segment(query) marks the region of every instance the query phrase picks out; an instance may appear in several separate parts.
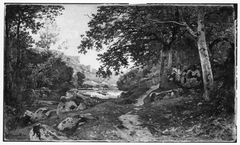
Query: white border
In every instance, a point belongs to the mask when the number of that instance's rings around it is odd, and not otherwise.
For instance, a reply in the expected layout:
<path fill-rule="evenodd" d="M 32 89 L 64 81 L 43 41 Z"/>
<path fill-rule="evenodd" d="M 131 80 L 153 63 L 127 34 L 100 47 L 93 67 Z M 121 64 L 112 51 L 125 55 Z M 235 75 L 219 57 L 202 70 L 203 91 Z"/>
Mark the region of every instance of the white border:
<path fill-rule="evenodd" d="M 4 48 L 3 44 L 4 38 L 3 40 L 4 30 L 4 22 L 3 24 L 4 16 L 4 3 L 86 3 L 86 2 L 90 4 L 99 3 L 124 3 L 135 4 L 156 3 L 199 3 L 197 4 L 206 3 L 210 4 L 219 3 L 225 4 L 234 3 L 238 3 L 238 1 L 237 0 L 219 1 L 220 0 L 211 2 L 208 0 L 195 1 L 177 0 L 170 0 L 172 1 L 166 0 L 158 0 L 160 1 L 154 0 L 147 0 L 149 1 L 143 0 L 120 0 L 122 1 L 116 0 L 91 0 L 85 1 L 79 0 L 81 1 L 73 0 L 54 0 L 56 1 L 50 0 L 43 0 L 39 1 L 35 0 L 2 0 L 1 3 L 0 8 L 1 12 L 0 16 L 1 24 L 2 24 L 0 28 L 1 36 L 0 43 L 1 41 L 1 54 L 0 52 L 1 64 L 0 78 L 1 82 L 1 95 L 0 104 L 2 109 L 3 107 L 3 65 L 4 59 L 3 54 Z M 0 144 L 32 144 L 33 142 L 3 142 L 3 117 L 3 112 L 1 109 L 0 114 L 1 117 L 0 122 Z M 55 143 L 57 142 L 34 142 L 35 145 L 36 144 L 41 144 L 45 143 L 50 144 L 57 144 Z M 237 64 L 239 65 L 240 64 L 239 59 L 239 51 L 238 49 L 237 58 Z M 237 105 L 237 118 L 239 118 L 239 110 L 238 112 L 239 107 L 238 106 L 240 105 Z M 236 98 L 239 93 L 239 87 L 236 89 L 237 93 Z M 80 144 L 93 144 L 91 143 L 85 143 L 79 142 Z M 239 35 L 238 37 L 237 43 L 239 47 Z M 239 86 L 239 78 L 237 80 L 237 86 Z M 106 142 L 102 143 L 98 142 L 97 144 L 106 144 Z M 238 78 L 238 66 L 237 67 L 237 79 Z M 238 18 L 239 16 L 239 5 L 238 7 Z M 237 133 L 239 133 L 239 126 L 237 129 Z M 236 103 L 239 104 L 239 100 L 238 98 Z M 70 142 L 65 142 L 67 143 L 62 143 L 65 144 L 70 144 Z M 239 119 L 237 121 L 237 126 L 239 123 Z M 239 134 L 237 138 L 238 140 L 239 143 Z M 223 144 L 230 144 L 228 143 L 220 143 Z M 119 144 L 125 144 L 123 143 L 116 143 Z M 170 144 L 175 144 L 173 143 L 167 143 Z M 205 144 L 203 143 L 197 143 L 200 144 Z M 60 141 L 56 143 L 61 143 Z M 145 143 L 140 143 L 143 144 L 147 144 Z M 78 143 L 78 142 L 74 142 L 74 143 Z M 135 144 L 137 143 L 133 143 L 131 144 Z"/>

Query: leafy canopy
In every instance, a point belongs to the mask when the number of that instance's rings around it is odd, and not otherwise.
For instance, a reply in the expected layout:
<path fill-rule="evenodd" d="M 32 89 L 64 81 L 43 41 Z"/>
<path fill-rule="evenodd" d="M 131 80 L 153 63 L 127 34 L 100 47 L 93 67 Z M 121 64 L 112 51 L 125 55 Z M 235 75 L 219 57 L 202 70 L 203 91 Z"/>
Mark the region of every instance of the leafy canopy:
<path fill-rule="evenodd" d="M 92 18 L 88 25 L 90 28 L 82 38 L 81 43 L 78 48 L 80 53 L 85 53 L 90 49 L 95 49 L 98 51 L 104 50 L 107 46 L 107 48 L 103 54 L 99 54 L 98 60 L 102 63 L 98 71 L 98 75 L 107 76 L 112 75 L 112 70 L 118 73 L 124 67 L 128 67 L 130 59 L 136 66 L 142 65 L 146 65 L 150 63 L 157 63 L 160 57 L 160 51 L 170 49 L 173 45 L 177 45 L 179 41 L 187 38 L 196 44 L 197 30 L 197 6 L 179 6 L 149 5 L 147 6 L 100 6 L 98 10 L 97 14 L 92 14 Z M 207 41 L 213 41 L 216 37 L 217 31 L 221 32 L 230 25 L 223 20 L 232 15 L 232 7 L 222 6 L 214 6 L 212 7 L 206 7 L 206 16 L 205 14 L 206 21 Z"/>
<path fill-rule="evenodd" d="M 122 67 L 128 67 L 130 59 L 135 65 L 145 65 L 151 61 L 151 63 L 157 63 L 161 49 L 168 45 L 176 39 L 178 30 L 178 25 L 173 23 L 168 23 L 159 25 L 154 22 L 147 20 L 150 18 L 159 20 L 164 21 L 179 21 L 179 15 L 178 11 L 176 7 L 160 6 L 100 6 L 98 12 L 98 13 L 92 15 L 93 19 L 88 23 L 90 30 L 86 32 L 86 36 L 82 40 L 80 46 L 78 47 L 81 53 L 86 53 L 88 49 L 92 49 L 94 48 L 98 51 L 103 50 L 106 45 L 108 49 L 103 54 L 99 54 L 99 59 L 102 64 L 98 70 L 98 74 L 105 77 L 112 74 L 111 69 L 118 73 Z"/>

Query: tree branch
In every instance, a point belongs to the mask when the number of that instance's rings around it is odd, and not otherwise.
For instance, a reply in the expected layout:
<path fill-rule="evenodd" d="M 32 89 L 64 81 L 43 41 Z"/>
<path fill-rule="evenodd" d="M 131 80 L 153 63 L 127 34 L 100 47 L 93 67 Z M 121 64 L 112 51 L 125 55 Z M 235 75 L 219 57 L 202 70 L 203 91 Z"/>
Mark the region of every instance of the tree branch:
<path fill-rule="evenodd" d="M 177 24 L 181 26 L 187 26 L 183 23 L 184 24 L 174 21 L 160 21 L 152 19 L 148 19 L 148 20 L 161 24 L 169 23 L 173 23 Z"/>
<path fill-rule="evenodd" d="M 159 24 L 173 23 L 178 25 L 186 27 L 186 28 L 191 35 L 196 38 L 197 36 L 193 30 L 188 26 L 186 22 L 182 23 L 181 23 L 174 21 L 160 21 L 152 19 L 147 19 L 149 20 Z"/>
<path fill-rule="evenodd" d="M 86 16 L 90 19 L 94 18 L 88 15 L 89 14 L 84 14 L 84 16 Z"/>

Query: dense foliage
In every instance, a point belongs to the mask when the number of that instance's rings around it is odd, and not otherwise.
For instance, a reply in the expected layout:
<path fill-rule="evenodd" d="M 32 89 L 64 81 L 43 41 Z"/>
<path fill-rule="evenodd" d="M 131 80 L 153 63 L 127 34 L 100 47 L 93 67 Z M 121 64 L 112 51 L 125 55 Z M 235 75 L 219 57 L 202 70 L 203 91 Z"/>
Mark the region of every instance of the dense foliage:
<path fill-rule="evenodd" d="M 79 87 L 82 87 L 84 82 L 85 76 L 83 73 L 79 72 L 77 72 L 77 83 Z"/>
<path fill-rule="evenodd" d="M 34 5 L 12 4 L 6 4 L 5 7 L 5 30 L 4 41 L 5 39 L 4 48 L 4 101 L 7 105 L 11 105 L 16 106 L 21 104 L 17 103 L 19 98 L 20 99 L 22 95 L 26 98 L 30 94 L 23 93 L 29 90 L 34 89 L 45 86 L 49 87 L 53 85 L 52 83 L 56 81 L 67 81 L 71 78 L 65 76 L 71 74 L 72 70 L 66 67 L 61 61 L 56 58 L 51 57 L 54 56 L 49 52 L 43 52 L 39 53 L 31 49 L 33 47 L 34 41 L 30 33 L 36 34 L 38 30 L 44 27 L 44 21 L 40 20 L 47 18 L 52 21 L 53 21 L 56 16 L 61 15 L 61 11 L 64 9 L 62 6 L 52 5 Z M 60 71 L 67 71 L 70 73 L 55 72 Z M 61 76 L 64 80 L 58 80 Z M 61 83 L 63 82 L 58 82 L 58 87 Z M 53 72 L 53 66 L 56 67 Z"/>
<path fill-rule="evenodd" d="M 207 6 L 177 6 L 155 5 L 141 6 L 138 5 L 134 6 L 100 6 L 97 14 L 92 14 L 92 19 L 88 24 L 90 29 L 83 38 L 80 45 L 78 47 L 81 53 L 86 53 L 90 49 L 102 50 L 107 47 L 106 51 L 102 54 L 97 55 L 102 64 L 98 71 L 98 75 L 101 75 L 105 77 L 112 75 L 112 71 L 115 71 L 117 75 L 124 67 L 129 67 L 129 61 L 133 62 L 136 67 L 140 65 L 147 66 L 150 64 L 157 64 L 160 60 L 160 87 L 170 88 L 167 82 L 167 77 L 171 70 L 173 63 L 174 65 L 186 68 L 188 66 L 181 66 L 180 55 L 177 54 L 173 57 L 173 52 L 187 51 L 180 45 L 183 44 L 192 48 L 192 51 L 197 50 L 199 56 L 198 56 L 193 60 L 198 59 L 201 65 L 204 88 L 205 93 L 203 97 L 207 100 L 209 100 L 209 95 L 213 89 L 213 85 L 214 83 L 211 63 L 216 62 L 215 58 L 226 54 L 223 50 L 213 50 L 212 47 L 227 40 L 228 45 L 234 42 L 234 28 L 234 12 L 233 6 L 226 6 L 228 5 L 205 7 Z M 225 60 L 220 58 L 220 60 Z"/>

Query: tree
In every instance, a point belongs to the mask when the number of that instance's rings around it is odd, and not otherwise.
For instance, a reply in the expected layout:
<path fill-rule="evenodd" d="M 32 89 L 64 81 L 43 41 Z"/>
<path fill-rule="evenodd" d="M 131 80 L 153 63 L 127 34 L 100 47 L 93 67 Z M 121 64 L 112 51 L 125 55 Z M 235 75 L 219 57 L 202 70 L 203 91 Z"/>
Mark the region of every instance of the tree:
<path fill-rule="evenodd" d="M 79 72 L 77 72 L 77 83 L 79 87 L 83 87 L 83 84 L 85 79 L 85 75 L 83 73 Z"/>
<path fill-rule="evenodd" d="M 98 71 L 99 75 L 107 76 L 112 74 L 111 70 L 118 72 L 120 71 L 122 67 L 127 67 L 129 58 L 133 61 L 136 66 L 142 65 L 146 65 L 150 62 L 155 64 L 160 60 L 161 64 L 160 75 L 160 87 L 167 87 L 167 74 L 171 67 L 172 63 L 172 49 L 176 42 L 180 41 L 184 38 L 188 38 L 192 40 L 198 48 L 200 60 L 202 68 L 205 93 L 205 98 L 207 101 L 213 85 L 213 79 L 209 55 L 208 52 L 206 36 L 209 38 L 214 34 L 209 33 L 205 35 L 205 29 L 204 24 L 208 25 L 210 23 L 204 20 L 208 15 L 223 15 L 227 17 L 231 17 L 232 13 L 223 14 L 221 10 L 221 6 L 206 7 L 192 6 L 184 7 L 186 6 L 163 6 L 159 5 L 157 6 L 128 6 L 124 7 L 118 6 L 103 6 L 98 8 L 98 13 L 92 15 L 93 19 L 88 23 L 90 30 L 86 32 L 86 36 L 83 38 L 79 47 L 81 53 L 86 53 L 87 50 L 95 48 L 98 51 L 102 50 L 104 45 L 108 46 L 106 52 L 98 55 L 99 59 L 102 63 Z M 223 27 L 222 26 L 226 23 L 222 18 L 216 21 L 223 24 L 221 25 L 214 25 L 210 28 L 217 27 L 222 31 Z"/>
<path fill-rule="evenodd" d="M 37 46 L 41 48 L 50 49 L 50 46 L 55 44 L 58 40 L 59 30 L 57 26 L 56 21 L 54 21 L 48 18 L 45 18 L 44 21 L 44 26 L 43 30 L 39 32 L 40 34 L 40 39 L 36 44 Z"/>
<path fill-rule="evenodd" d="M 90 31 L 87 32 L 86 35 L 81 42 L 80 47 L 79 45 L 80 52 L 85 53 L 87 49 L 93 49 L 94 46 L 99 52 L 102 48 L 103 50 L 103 45 L 108 45 L 108 48 L 106 52 L 102 54 L 99 54 L 99 60 L 104 64 L 98 69 L 98 74 L 105 77 L 112 74 L 111 69 L 118 73 L 122 67 L 127 67 L 129 63 L 128 60 L 130 59 L 134 62 L 136 66 L 145 65 L 149 64 L 149 60 L 152 63 L 158 63 L 160 54 L 163 49 L 163 54 L 167 54 L 168 51 L 173 43 L 178 37 L 178 32 L 179 26 L 173 23 L 166 24 L 162 25 L 156 25 L 148 21 L 149 17 L 162 20 L 179 20 L 179 14 L 176 7 L 169 7 L 161 6 L 164 8 L 162 9 L 158 6 L 147 7 L 145 6 L 129 6 L 125 7 L 117 6 L 105 6 L 99 8 L 98 12 L 95 16 L 93 13 L 93 19 L 89 23 Z M 167 66 L 171 67 L 171 63 Z"/>
<path fill-rule="evenodd" d="M 206 36 L 206 30 L 205 25 L 214 25 L 210 27 L 213 30 L 217 28 L 220 32 L 223 32 L 229 25 L 229 23 L 232 28 L 233 24 L 233 6 L 227 7 L 217 7 L 217 6 L 210 8 L 204 6 L 200 6 L 196 8 L 197 16 L 197 32 L 195 32 L 190 27 L 188 30 L 190 34 L 194 37 L 195 37 L 197 43 L 200 60 L 201 64 L 202 72 L 202 76 L 204 88 L 204 93 L 203 97 L 207 102 L 210 98 L 209 99 L 210 94 L 213 89 L 214 82 L 210 60 L 211 60 L 209 56 L 209 50 L 207 45 Z M 224 19 L 221 18 L 217 20 L 215 18 L 215 22 L 222 23 L 220 27 L 211 23 L 214 20 L 211 20 L 207 22 L 205 21 L 205 17 L 211 17 L 212 15 L 216 16 L 220 16 L 228 19 L 229 21 L 226 23 Z M 215 39 L 214 41 L 216 41 L 216 39 L 217 38 L 212 37 Z M 227 11 L 227 14 L 223 12 Z M 213 36 L 216 35 L 213 32 Z M 210 46 L 214 44 L 210 43 Z M 218 38 L 219 40 L 219 35 Z"/>
<path fill-rule="evenodd" d="M 201 65 L 202 71 L 203 80 L 204 88 L 204 92 L 205 90 L 204 96 L 205 100 L 209 100 L 209 96 L 211 91 L 212 91 L 213 87 L 213 81 L 214 83 L 213 77 L 212 70 L 211 66 L 210 61 L 207 44 L 206 41 L 205 33 L 204 18 L 205 12 L 204 7 L 199 7 L 198 10 L 198 27 L 197 29 L 198 37 L 197 41 L 199 53 Z"/>
<path fill-rule="evenodd" d="M 63 49 L 67 50 L 69 47 L 67 38 L 66 40 L 62 41 L 60 45 L 58 45 L 58 49 L 60 50 Z"/>
<path fill-rule="evenodd" d="M 63 9 L 63 6 L 43 5 L 33 5 L 11 4 L 5 4 L 5 33 L 4 37 L 5 41 L 4 48 L 4 68 L 5 66 L 4 73 L 4 86 L 5 100 L 7 104 L 13 102 L 16 97 L 19 93 L 19 91 L 26 89 L 23 85 L 27 76 L 23 72 L 25 64 L 23 64 L 25 56 L 28 52 L 28 50 L 34 42 L 29 33 L 36 33 L 44 25 L 39 20 L 46 16 L 51 19 L 59 15 Z"/>

